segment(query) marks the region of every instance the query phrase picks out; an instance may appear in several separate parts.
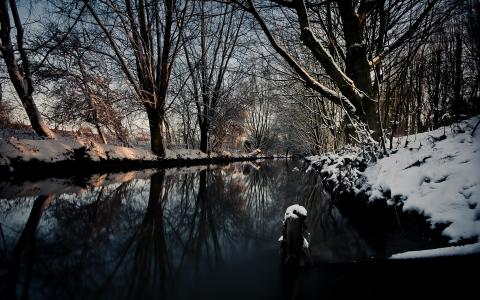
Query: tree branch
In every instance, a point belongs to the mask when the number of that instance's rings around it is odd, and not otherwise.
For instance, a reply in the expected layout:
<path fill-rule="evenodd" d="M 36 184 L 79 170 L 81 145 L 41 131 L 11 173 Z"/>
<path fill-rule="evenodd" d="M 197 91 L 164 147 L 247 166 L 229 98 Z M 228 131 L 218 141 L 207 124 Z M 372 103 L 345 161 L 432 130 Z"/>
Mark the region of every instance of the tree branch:
<path fill-rule="evenodd" d="M 286 50 L 278 43 L 271 33 L 266 24 L 260 15 L 253 2 L 253 0 L 248 0 L 249 7 L 247 8 L 249 12 L 253 15 L 261 27 L 263 31 L 267 37 L 272 46 L 277 52 L 289 65 L 304 81 L 307 86 L 313 89 L 329 100 L 337 104 L 337 105 L 344 106 L 346 110 L 353 114 L 356 110 L 355 107 L 346 97 L 341 95 L 333 90 L 325 86 L 316 80 L 302 67 L 296 62 L 294 58 L 290 56 Z"/>

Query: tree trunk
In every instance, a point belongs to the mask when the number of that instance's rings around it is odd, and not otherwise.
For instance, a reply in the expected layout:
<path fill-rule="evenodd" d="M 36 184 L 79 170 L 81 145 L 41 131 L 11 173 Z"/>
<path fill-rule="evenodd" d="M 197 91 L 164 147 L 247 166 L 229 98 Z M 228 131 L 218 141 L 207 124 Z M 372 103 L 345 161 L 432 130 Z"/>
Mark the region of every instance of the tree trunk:
<path fill-rule="evenodd" d="M 434 113 L 433 114 L 433 128 L 435 129 L 439 127 L 440 107 L 439 108 L 440 96 L 440 88 L 441 74 L 442 74 L 440 69 L 441 61 L 441 53 L 438 49 L 435 53 L 435 55 L 434 62 L 436 66 L 434 76 L 434 89 L 432 99 Z"/>
<path fill-rule="evenodd" d="M 33 130 L 39 136 L 47 138 L 55 138 L 54 134 L 45 124 L 32 97 L 33 91 L 33 85 L 29 68 L 30 68 L 28 57 L 23 46 L 23 29 L 21 25 L 17 10 L 14 2 L 10 1 L 12 11 L 15 23 L 16 31 L 17 45 L 22 61 L 21 68 L 16 61 L 14 49 L 11 39 L 11 33 L 10 14 L 8 10 L 8 1 L 4 0 L 0 2 L 0 33 L 1 45 L 0 50 L 7 68 L 10 79 L 25 109 Z"/>
<path fill-rule="evenodd" d="M 55 134 L 48 127 L 44 122 L 33 99 L 32 95 L 24 95 L 26 94 L 21 95 L 22 91 L 17 89 L 17 93 L 18 93 L 21 101 L 25 109 L 31 125 L 33 130 L 39 136 L 45 138 L 55 138 Z M 13 79 L 12 82 L 13 84 Z"/>
<path fill-rule="evenodd" d="M 360 119 L 366 123 L 369 129 L 373 131 L 372 137 L 377 141 L 381 140 L 382 131 L 378 116 L 377 103 L 374 99 L 376 98 L 373 89 L 371 77 L 371 68 L 368 61 L 367 50 L 367 46 L 364 40 L 364 28 L 357 14 L 355 14 L 352 5 L 351 1 L 339 1 L 338 3 L 343 24 L 343 30 L 347 49 L 346 54 L 346 59 L 345 63 L 346 67 L 345 72 L 348 77 L 352 79 L 356 87 L 365 93 L 369 97 L 361 100 L 360 107 L 354 99 L 350 99 L 355 106 L 359 114 Z"/>
<path fill-rule="evenodd" d="M 454 74 L 453 91 L 453 96 L 452 111 L 454 116 L 457 116 L 463 113 L 463 101 L 461 92 L 463 79 L 462 58 L 462 40 L 459 34 L 455 38 L 455 61 L 454 70 L 455 76 Z"/>
<path fill-rule="evenodd" d="M 15 61 L 11 61 L 4 56 L 5 62 L 7 65 L 7 67 L 11 81 L 25 109 L 26 113 L 28 117 L 33 130 L 38 135 L 45 138 L 55 138 L 55 135 L 48 127 L 44 122 L 40 114 L 31 94 L 26 87 L 25 80 L 20 73 Z"/>
<path fill-rule="evenodd" d="M 422 103 L 423 91 L 424 66 L 422 61 L 422 63 L 417 68 L 416 77 L 417 83 L 417 87 L 416 108 L 416 115 L 415 113 L 416 121 L 416 132 L 421 132 L 423 128 L 421 120 Z"/>
<path fill-rule="evenodd" d="M 374 140 L 379 142 L 381 141 L 382 131 L 380 122 L 378 114 L 378 107 L 377 102 L 371 101 L 366 102 L 364 105 L 366 122 L 370 130 L 373 130 L 372 136 Z"/>
<path fill-rule="evenodd" d="M 205 153 L 207 153 L 209 149 L 208 148 L 208 122 L 207 124 L 205 119 L 204 122 L 204 124 L 200 126 L 200 150 Z"/>
<path fill-rule="evenodd" d="M 151 140 L 151 149 L 153 153 L 161 157 L 165 157 L 165 150 L 163 132 L 163 117 L 159 113 L 154 110 L 148 109 L 147 115 L 149 120 L 149 124 Z"/>
<path fill-rule="evenodd" d="M 86 7 L 105 36 L 122 71 L 133 88 L 137 97 L 145 107 L 149 121 L 151 140 L 151 149 L 157 156 L 165 157 L 165 150 L 163 132 L 165 117 L 165 103 L 172 69 L 179 49 L 182 32 L 185 27 L 188 10 L 186 2 L 173 0 L 157 1 L 125 1 L 124 9 L 119 10 L 116 1 L 107 1 L 106 6 L 107 13 L 97 14 L 90 0 L 82 0 Z M 121 29 L 114 35 L 101 19 L 108 20 L 113 16 L 123 21 L 119 25 Z M 118 42 L 123 43 L 132 51 L 125 55 L 120 49 Z M 133 58 L 136 69 L 133 73 L 130 62 Z"/>

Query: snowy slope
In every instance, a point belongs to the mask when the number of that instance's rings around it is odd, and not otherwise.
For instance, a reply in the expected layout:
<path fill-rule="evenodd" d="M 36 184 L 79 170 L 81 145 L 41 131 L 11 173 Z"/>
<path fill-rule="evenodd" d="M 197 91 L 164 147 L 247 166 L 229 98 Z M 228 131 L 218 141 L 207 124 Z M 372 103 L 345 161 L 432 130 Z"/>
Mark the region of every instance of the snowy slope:
<path fill-rule="evenodd" d="M 451 256 L 466 255 L 471 254 L 480 253 L 480 243 L 471 244 L 462 246 L 455 246 L 433 249 L 416 251 L 412 251 L 401 253 L 395 254 L 390 257 L 392 259 L 410 259 L 432 257 L 440 257 Z"/>
<path fill-rule="evenodd" d="M 394 146 L 390 155 L 370 163 L 364 171 L 360 172 L 360 166 L 370 161 L 360 149 L 353 147 L 342 152 L 306 158 L 312 163 L 310 169 L 315 169 L 320 172 L 325 183 L 333 187 L 333 192 L 344 191 L 365 195 L 372 201 L 385 201 L 390 205 L 401 203 L 404 211 L 414 210 L 428 217 L 432 227 L 441 224 L 447 225 L 443 232 L 453 243 L 468 239 L 478 240 L 480 236 L 480 125 L 472 137 L 473 129 L 480 119 L 480 115 L 458 123 L 432 131 L 398 138 L 393 141 Z"/>
<path fill-rule="evenodd" d="M 442 233 L 451 238 L 452 243 L 462 239 L 480 237 L 480 130 L 471 135 L 472 129 L 480 118 L 476 117 L 469 120 L 447 127 L 424 133 L 397 139 L 394 143 L 397 144 L 396 152 L 391 155 L 380 160 L 375 164 L 367 168 L 363 174 L 371 188 L 368 192 L 370 200 L 385 199 L 385 193 L 389 191 L 392 198 L 404 199 L 403 210 L 416 210 L 428 216 L 432 225 L 441 223 L 450 225 Z M 408 139 L 408 146 L 404 146 Z"/>

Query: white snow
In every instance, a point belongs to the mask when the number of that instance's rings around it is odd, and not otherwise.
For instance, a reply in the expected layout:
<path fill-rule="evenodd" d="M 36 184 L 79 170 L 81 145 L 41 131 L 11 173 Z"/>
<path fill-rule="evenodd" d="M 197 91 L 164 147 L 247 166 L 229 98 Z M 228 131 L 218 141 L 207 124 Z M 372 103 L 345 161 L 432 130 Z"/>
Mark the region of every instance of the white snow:
<path fill-rule="evenodd" d="M 253 150 L 252 152 L 248 153 L 248 156 L 255 156 L 263 152 L 261 151 L 263 150 L 261 150 L 257 148 L 258 149 Z"/>
<path fill-rule="evenodd" d="M 472 138 L 471 131 L 480 117 L 476 117 L 451 126 L 420 134 L 400 138 L 395 141 L 397 152 L 388 157 L 382 159 L 365 170 L 364 174 L 371 189 L 370 194 L 370 200 L 385 199 L 385 192 L 390 190 L 391 198 L 398 197 L 404 199 L 403 210 L 415 210 L 428 216 L 432 226 L 439 224 L 449 224 L 442 234 L 451 238 L 451 242 L 456 242 L 464 238 L 474 238 L 480 236 L 480 132 L 476 132 Z M 408 146 L 404 147 L 406 140 L 408 140 Z"/>
<path fill-rule="evenodd" d="M 11 160 L 17 159 L 25 161 L 29 161 L 34 159 L 45 162 L 55 162 L 73 159 L 74 151 L 78 151 L 84 149 L 84 154 L 91 160 L 96 161 L 108 159 L 147 160 L 156 160 L 158 157 L 149 150 L 142 148 L 133 148 L 101 144 L 81 138 L 61 137 L 55 140 L 46 140 L 18 139 L 11 136 L 8 140 L 0 139 L 0 163 L 7 166 Z"/>
<path fill-rule="evenodd" d="M 295 219 L 298 218 L 299 215 L 306 217 L 307 215 L 307 211 L 304 207 L 297 204 L 295 204 L 288 207 L 285 213 L 284 220 L 291 218 Z"/>
<path fill-rule="evenodd" d="M 177 149 L 173 150 L 167 149 L 166 152 L 166 157 L 164 158 L 171 159 L 202 159 L 209 158 L 209 155 L 197 149 Z M 214 157 L 219 156 L 215 153 L 211 153 L 210 157 Z"/>
<path fill-rule="evenodd" d="M 442 248 L 433 249 L 417 251 L 412 251 L 401 253 L 395 254 L 390 257 L 390 259 L 410 259 L 421 258 L 436 257 L 453 256 L 473 254 L 480 253 L 480 243 L 473 243 L 475 244 L 470 244 L 462 246 L 454 246 Z"/>
<path fill-rule="evenodd" d="M 318 170 L 320 173 L 324 181 L 332 187 L 334 192 L 338 191 L 342 192 L 346 192 L 354 190 L 356 181 L 360 178 L 362 174 L 358 169 L 358 166 L 368 160 L 369 156 L 361 148 L 357 147 L 348 146 L 336 153 L 327 153 L 321 156 L 310 156 L 305 159 L 310 162 L 310 165 L 306 172 L 309 172 L 313 170 Z"/>
<path fill-rule="evenodd" d="M 79 137 L 75 138 L 63 136 L 59 136 L 54 140 L 28 139 L 19 139 L 15 137 L 10 137 L 7 139 L 0 138 L 0 165 L 8 166 L 13 161 L 26 161 L 36 160 L 44 162 L 56 162 L 74 159 L 74 153 L 82 155 L 87 159 L 94 161 L 107 160 L 131 160 L 154 161 L 161 159 L 149 149 L 144 147 L 126 147 L 104 144 L 100 144 L 90 140 Z M 191 160 L 221 157 L 256 157 L 261 158 L 261 151 L 257 149 L 251 153 L 247 154 L 239 153 L 233 155 L 227 152 L 206 154 L 197 149 L 177 149 L 173 150 L 167 149 L 165 159 L 180 159 Z"/>
<path fill-rule="evenodd" d="M 354 147 L 347 148 L 338 153 L 328 153 L 324 155 L 308 157 L 307 160 L 311 162 L 309 170 L 315 169 L 319 171 L 324 181 L 333 187 L 333 191 L 352 191 L 358 194 L 365 193 L 371 201 L 385 201 L 390 205 L 401 202 L 404 211 L 414 210 L 428 217 L 432 227 L 442 224 L 447 225 L 442 234 L 450 238 L 451 244 L 465 239 L 480 238 L 480 129 L 471 134 L 480 117 L 476 117 L 432 131 L 393 139 L 393 150 L 390 155 L 370 164 L 363 173 L 358 170 L 358 166 L 369 161 L 369 158 L 364 156 L 362 150 Z"/>
<path fill-rule="evenodd" d="M 306 238 L 303 238 L 303 248 L 308 249 L 309 247 L 309 243 Z"/>

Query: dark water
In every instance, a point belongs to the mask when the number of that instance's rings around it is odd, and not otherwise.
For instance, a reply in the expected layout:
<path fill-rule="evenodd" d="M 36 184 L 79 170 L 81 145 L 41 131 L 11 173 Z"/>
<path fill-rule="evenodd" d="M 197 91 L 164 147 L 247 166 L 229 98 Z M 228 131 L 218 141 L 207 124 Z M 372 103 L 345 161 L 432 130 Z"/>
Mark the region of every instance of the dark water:
<path fill-rule="evenodd" d="M 369 258 L 385 256 L 385 242 L 372 241 L 343 216 L 322 187 L 318 176 L 305 172 L 301 162 L 266 161 L 258 163 L 240 163 L 222 167 L 200 167 L 188 169 L 134 172 L 93 176 L 89 178 L 49 179 L 39 182 L 24 182 L 18 185 L 4 184 L 0 187 L 1 236 L 0 245 L 0 289 L 2 298 L 61 299 L 259 299 L 336 298 L 340 296 L 380 296 L 402 281 L 407 286 L 419 288 L 439 283 L 444 278 L 437 270 L 463 270 L 479 262 L 477 258 L 399 263 Z M 311 248 L 315 266 L 306 269 L 288 270 L 281 268 L 278 242 L 284 210 L 295 202 L 307 207 L 309 231 L 312 235 Z M 453 281 L 462 279 L 457 275 Z"/>

